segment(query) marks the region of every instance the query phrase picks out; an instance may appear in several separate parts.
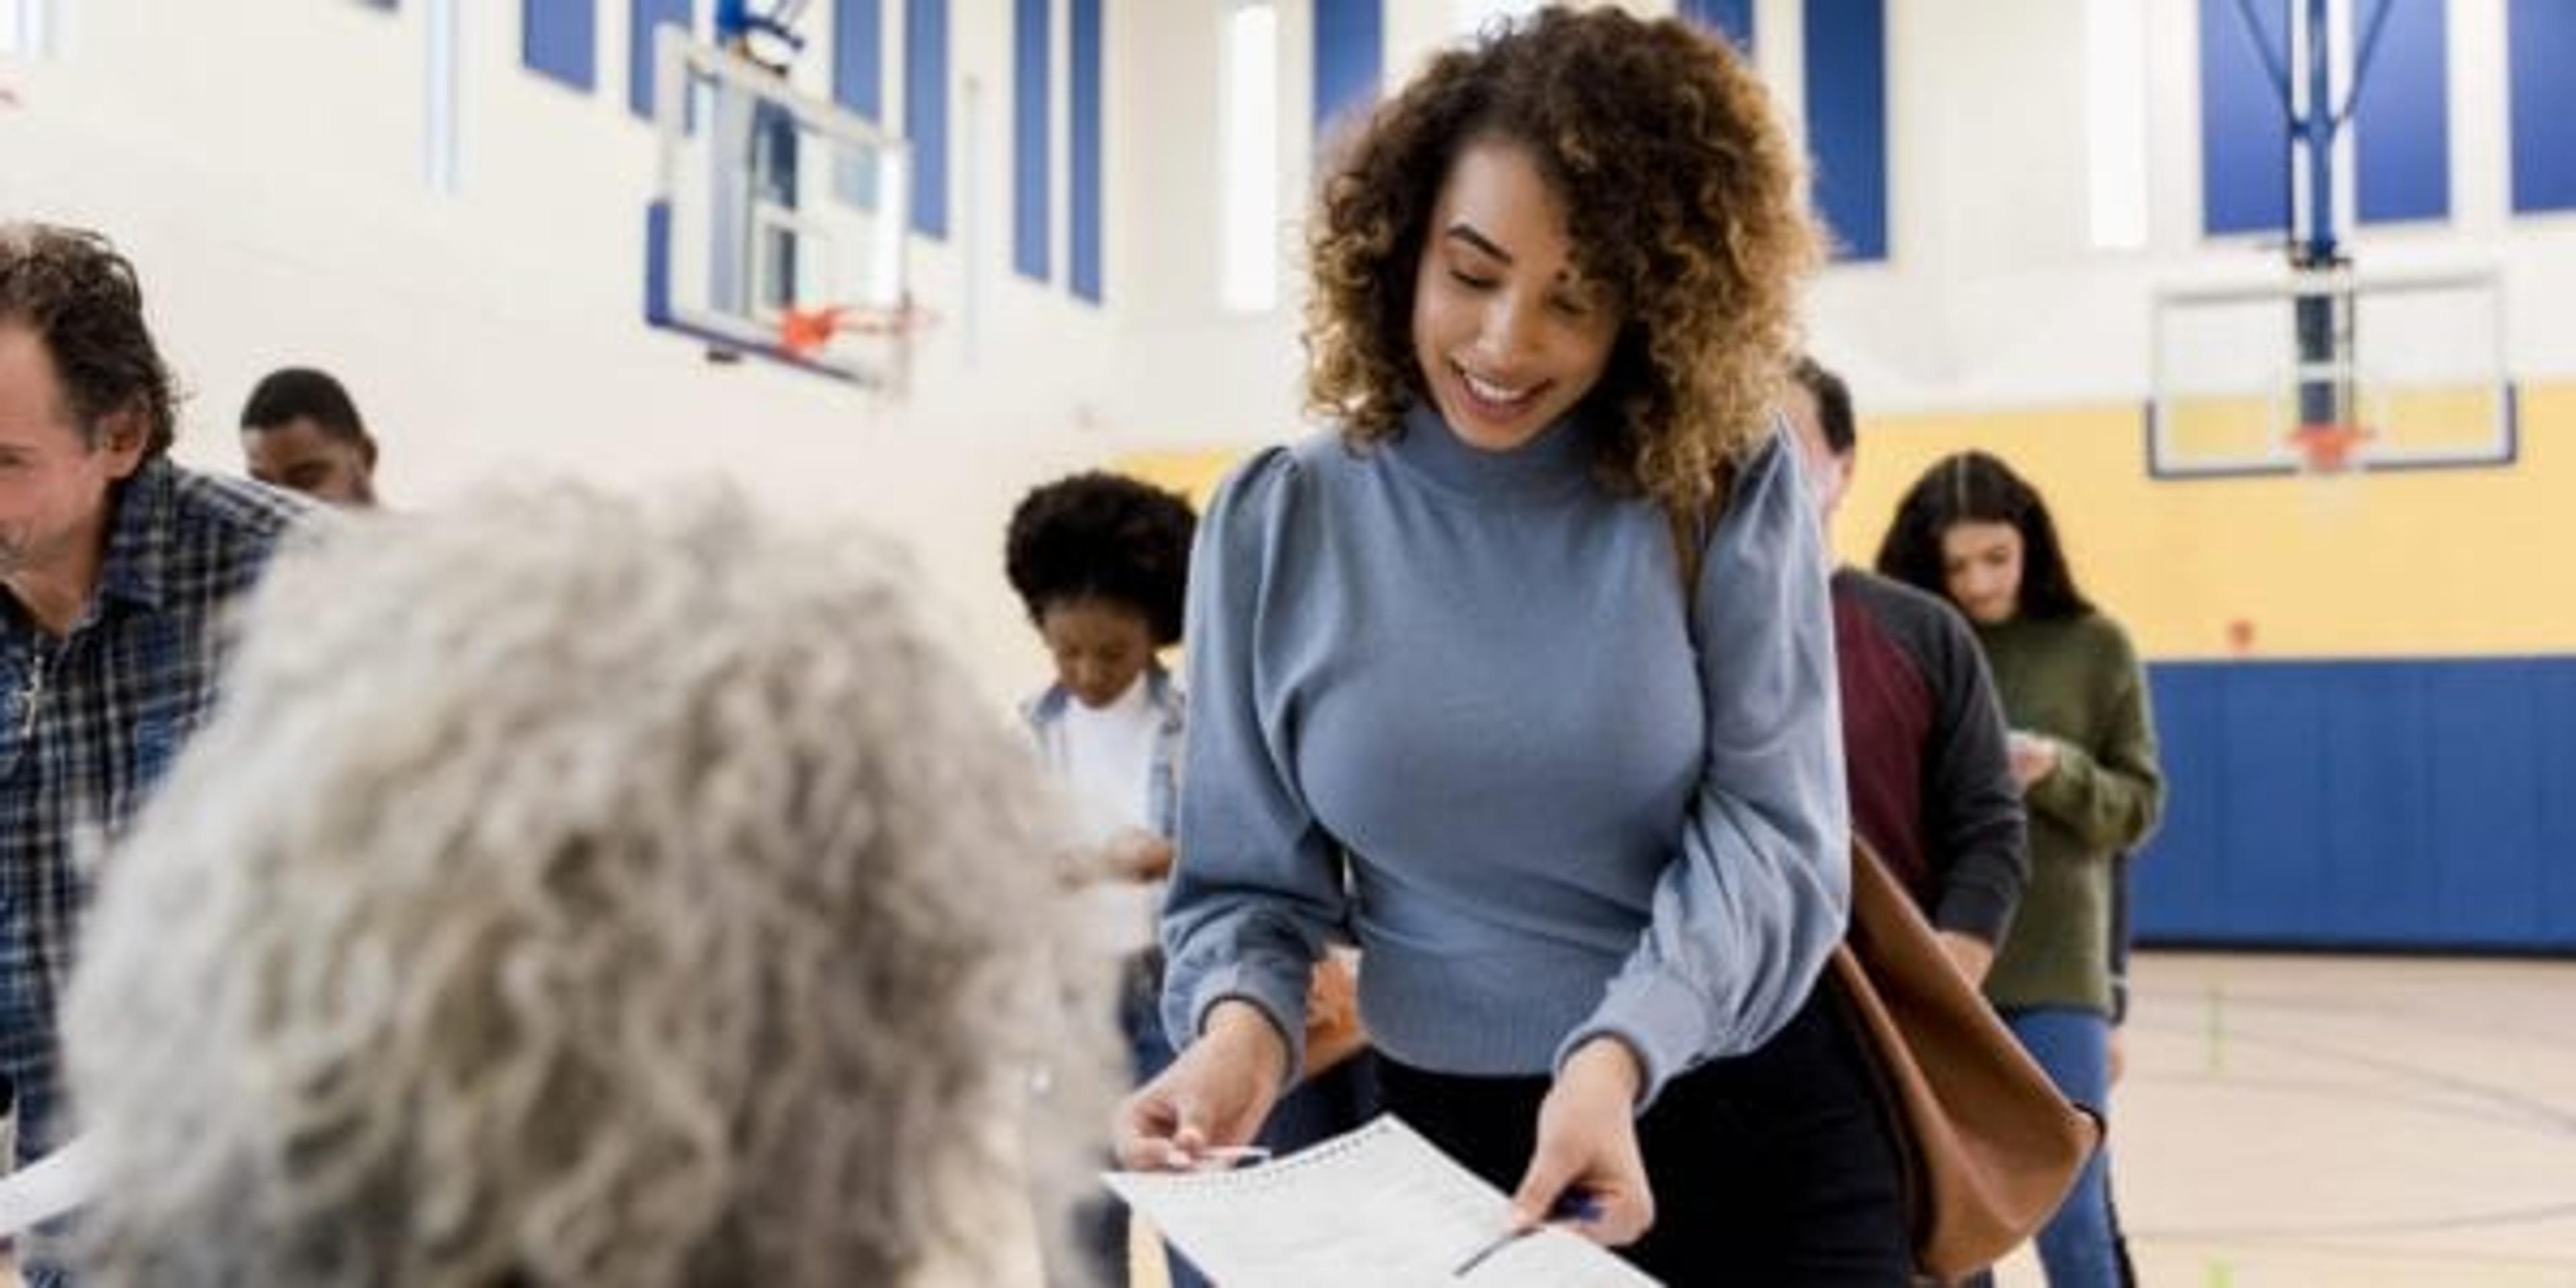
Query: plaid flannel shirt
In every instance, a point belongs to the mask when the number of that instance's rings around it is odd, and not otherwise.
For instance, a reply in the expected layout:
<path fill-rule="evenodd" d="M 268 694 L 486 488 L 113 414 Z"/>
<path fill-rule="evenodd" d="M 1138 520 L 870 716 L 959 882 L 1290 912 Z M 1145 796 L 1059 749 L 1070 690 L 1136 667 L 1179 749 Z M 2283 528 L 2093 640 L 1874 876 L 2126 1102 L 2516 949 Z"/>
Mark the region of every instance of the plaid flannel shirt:
<path fill-rule="evenodd" d="M 69 633 L 57 639 L 37 626 L 12 596 L 0 595 L 0 1067 L 20 1088 L 18 1158 L 31 1160 L 52 1148 L 58 1050 L 57 1010 L 93 874 L 75 868 L 75 849 L 112 835 L 132 818 L 187 736 L 209 713 L 226 644 L 221 616 L 229 602 L 256 580 L 278 540 L 308 509 L 301 501 L 259 485 L 194 473 L 153 458 L 111 494 L 109 534 L 98 587 Z"/>

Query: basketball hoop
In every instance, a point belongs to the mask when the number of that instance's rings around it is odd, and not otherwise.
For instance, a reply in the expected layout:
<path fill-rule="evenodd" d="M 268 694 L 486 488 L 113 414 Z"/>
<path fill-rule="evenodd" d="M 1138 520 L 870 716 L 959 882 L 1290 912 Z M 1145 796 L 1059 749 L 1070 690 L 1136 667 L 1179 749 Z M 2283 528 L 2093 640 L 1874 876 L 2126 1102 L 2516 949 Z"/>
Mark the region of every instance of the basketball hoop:
<path fill-rule="evenodd" d="M 2334 475 L 2346 473 L 2359 465 L 2361 448 L 2376 436 L 2369 427 L 2357 424 L 2321 422 L 2301 425 L 2289 435 L 2291 445 L 2300 455 L 2303 470 L 2311 474 Z"/>
<path fill-rule="evenodd" d="M 829 305 L 809 309 L 790 306 L 781 312 L 776 343 L 780 351 L 799 360 L 813 360 L 843 336 L 899 340 L 935 320 L 931 312 L 908 299 L 894 307 L 851 305 Z"/>
<path fill-rule="evenodd" d="M 2353 422 L 2313 422 L 2300 425 L 2288 435 L 2288 445 L 2297 455 L 2299 476 L 2307 483 L 2302 489 L 2309 497 L 2308 520 L 2346 526 L 2364 517 L 2360 503 L 2364 491 L 2358 486 L 2366 460 L 2363 450 L 2378 436 L 2370 426 Z"/>

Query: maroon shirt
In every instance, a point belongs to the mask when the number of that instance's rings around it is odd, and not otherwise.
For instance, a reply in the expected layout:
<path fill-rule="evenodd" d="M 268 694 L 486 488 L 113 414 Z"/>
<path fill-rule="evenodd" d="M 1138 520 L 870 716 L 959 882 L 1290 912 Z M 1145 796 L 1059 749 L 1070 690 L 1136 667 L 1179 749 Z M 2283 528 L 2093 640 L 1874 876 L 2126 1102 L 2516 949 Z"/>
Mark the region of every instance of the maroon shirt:
<path fill-rule="evenodd" d="M 2028 876 L 2026 817 L 2020 793 L 2010 775 L 2002 709 L 1980 647 L 1967 625 L 1947 603 L 1891 580 L 1847 567 L 1833 574 L 1832 592 L 1848 784 L 1854 830 L 1903 883 L 1936 927 L 1999 941 Z"/>

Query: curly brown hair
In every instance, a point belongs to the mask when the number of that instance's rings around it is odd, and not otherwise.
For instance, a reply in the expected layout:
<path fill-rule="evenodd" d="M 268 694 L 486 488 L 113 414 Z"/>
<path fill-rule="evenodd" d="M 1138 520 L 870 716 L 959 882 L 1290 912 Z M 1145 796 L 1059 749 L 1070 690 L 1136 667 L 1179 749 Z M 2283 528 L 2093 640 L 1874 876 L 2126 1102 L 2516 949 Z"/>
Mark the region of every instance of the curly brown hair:
<path fill-rule="evenodd" d="M 145 321 L 141 290 L 133 266 L 98 233 L 38 223 L 0 223 L 0 322 L 28 327 L 42 338 L 55 365 L 69 406 L 65 408 L 84 444 L 97 447 L 104 418 L 130 409 L 140 414 L 147 435 L 146 456 L 162 456 L 173 442 L 177 395 L 173 380 L 155 346 Z"/>
<path fill-rule="evenodd" d="M 1548 9 L 1436 57 L 1424 72 L 1365 121 L 1324 182 L 1309 244 L 1312 288 L 1306 310 L 1309 410 L 1338 420 L 1354 445 L 1397 436 L 1406 409 L 1427 395 L 1410 336 L 1416 267 L 1451 163 L 1470 142 L 1496 138 L 1524 146 L 1565 204 L 1578 269 L 1627 309 L 1608 367 L 1586 402 L 1604 412 L 1596 462 L 1605 481 L 1676 507 L 1703 507 L 1721 495 L 1732 465 L 1759 443 L 1797 351 L 1797 287 L 1819 259 L 1821 240 L 1804 203 L 1804 170 L 1753 71 L 1724 42 L 1677 19 L 1643 21 L 1616 9 Z"/>

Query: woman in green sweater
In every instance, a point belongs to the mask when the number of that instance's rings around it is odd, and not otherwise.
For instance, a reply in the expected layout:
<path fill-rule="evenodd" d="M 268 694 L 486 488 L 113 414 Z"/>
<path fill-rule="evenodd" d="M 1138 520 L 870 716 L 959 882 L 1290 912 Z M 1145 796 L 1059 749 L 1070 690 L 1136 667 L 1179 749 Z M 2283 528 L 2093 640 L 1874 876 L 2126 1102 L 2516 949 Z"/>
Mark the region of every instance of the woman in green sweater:
<path fill-rule="evenodd" d="M 2026 1048 L 2072 1100 L 2102 1112 L 2107 1108 L 2113 858 L 2139 845 L 2158 821 L 2164 790 L 2144 676 L 2125 631 L 2077 591 L 2046 506 L 2035 489 L 1989 453 L 1971 451 L 1937 461 L 1907 493 L 1878 555 L 1878 571 L 1949 599 L 1969 619 L 1983 645 L 2011 725 L 2010 760 L 2029 809 L 2031 879 L 1985 983 L 1986 992 Z M 2098 1154 L 2037 1242 L 2053 1288 L 2119 1284 L 2103 1159 Z"/>

